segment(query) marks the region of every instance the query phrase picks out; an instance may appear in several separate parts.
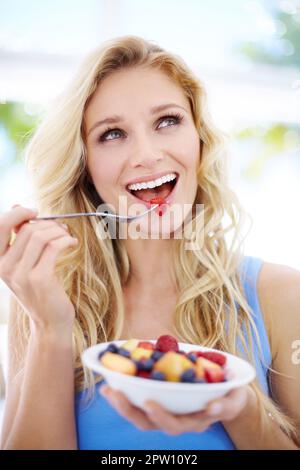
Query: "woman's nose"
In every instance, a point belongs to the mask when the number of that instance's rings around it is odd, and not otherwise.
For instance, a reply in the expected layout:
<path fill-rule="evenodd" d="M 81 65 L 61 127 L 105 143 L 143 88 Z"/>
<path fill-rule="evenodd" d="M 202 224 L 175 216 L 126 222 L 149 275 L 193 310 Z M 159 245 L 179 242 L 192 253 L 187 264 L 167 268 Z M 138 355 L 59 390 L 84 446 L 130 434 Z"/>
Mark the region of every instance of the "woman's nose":
<path fill-rule="evenodd" d="M 139 139 L 135 144 L 134 148 L 131 149 L 130 162 L 132 167 L 141 166 L 149 168 L 157 167 L 157 163 L 163 160 L 163 157 L 161 153 L 157 148 L 153 148 L 150 143 L 148 139 L 144 137 Z"/>
<path fill-rule="evenodd" d="M 141 166 L 149 168 L 153 168 L 157 166 L 157 165 L 162 159 L 162 157 L 153 155 L 154 156 L 146 155 L 148 156 L 144 156 L 137 162 L 135 166 Z"/>

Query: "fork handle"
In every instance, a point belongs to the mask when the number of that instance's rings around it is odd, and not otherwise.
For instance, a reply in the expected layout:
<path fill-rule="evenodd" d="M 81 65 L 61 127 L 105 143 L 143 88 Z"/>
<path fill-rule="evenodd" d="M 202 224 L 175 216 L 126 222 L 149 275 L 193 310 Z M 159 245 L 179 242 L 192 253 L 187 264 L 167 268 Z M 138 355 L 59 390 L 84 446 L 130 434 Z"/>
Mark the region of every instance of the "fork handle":
<path fill-rule="evenodd" d="M 35 217 L 37 218 L 31 220 L 30 223 L 34 223 L 34 221 L 41 220 L 51 220 L 56 219 L 73 218 L 85 216 L 99 216 L 110 217 L 123 221 L 129 221 L 139 217 L 146 214 L 147 213 L 153 211 L 160 204 L 154 204 L 151 209 L 150 209 L 143 214 L 142 214 L 138 216 L 123 216 L 111 213 L 99 212 L 79 213 L 65 214 L 53 215 L 49 216 Z"/>
<path fill-rule="evenodd" d="M 106 216 L 109 214 L 99 212 L 97 213 L 82 213 L 62 214 L 49 216 L 37 217 L 31 221 L 40 220 L 49 220 L 67 218 L 74 218 L 84 216 Z"/>

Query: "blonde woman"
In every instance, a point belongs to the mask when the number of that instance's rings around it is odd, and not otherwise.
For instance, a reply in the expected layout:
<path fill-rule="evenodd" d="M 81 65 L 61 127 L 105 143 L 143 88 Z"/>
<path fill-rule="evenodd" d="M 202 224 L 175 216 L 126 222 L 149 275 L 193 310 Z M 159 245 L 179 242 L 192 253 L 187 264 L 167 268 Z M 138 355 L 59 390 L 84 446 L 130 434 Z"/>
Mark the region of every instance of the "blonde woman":
<path fill-rule="evenodd" d="M 2 437 L 3 449 L 297 449 L 300 442 L 300 411 L 298 403 L 300 368 L 296 347 L 300 336 L 300 272 L 242 255 L 242 210 L 227 183 L 223 135 L 213 126 L 208 113 L 203 85 L 180 58 L 139 37 L 127 36 L 109 41 L 87 59 L 69 89 L 57 102 L 34 136 L 27 150 L 27 162 L 35 190 L 39 214 L 50 214 L 94 211 L 103 201 L 124 215 L 135 204 L 143 211 L 150 196 L 158 193 L 169 200 L 166 214 L 140 218 L 138 228 L 143 237 L 135 237 L 129 229 L 126 237 L 112 237 L 103 220 L 92 218 L 69 219 L 65 226 L 56 221 L 29 222 L 37 216 L 37 211 L 16 206 L 0 218 L 0 275 L 12 292 L 9 326 L 9 364 L 6 405 Z M 84 349 L 99 342 L 133 338 L 149 339 L 170 333 L 181 341 L 217 348 L 250 359 L 256 368 L 257 381 L 209 404 L 204 411 L 182 416 L 172 415 L 156 403 L 148 402 L 148 413 L 132 406 L 121 393 L 110 389 L 82 367 L 80 356 Z M 156 190 L 133 186 L 138 181 L 156 180 L 166 174 L 176 178 Z M 187 249 L 187 236 L 175 237 L 187 219 L 191 228 L 193 249 Z M 163 224 L 174 205 L 191 208 L 177 213 L 168 226 Z M 204 224 L 198 224 L 197 204 L 203 204 Z M 127 201 L 127 209 L 118 205 L 122 196 Z M 12 230 L 16 234 L 14 242 L 10 243 Z M 224 237 L 231 234 L 231 245 Z"/>

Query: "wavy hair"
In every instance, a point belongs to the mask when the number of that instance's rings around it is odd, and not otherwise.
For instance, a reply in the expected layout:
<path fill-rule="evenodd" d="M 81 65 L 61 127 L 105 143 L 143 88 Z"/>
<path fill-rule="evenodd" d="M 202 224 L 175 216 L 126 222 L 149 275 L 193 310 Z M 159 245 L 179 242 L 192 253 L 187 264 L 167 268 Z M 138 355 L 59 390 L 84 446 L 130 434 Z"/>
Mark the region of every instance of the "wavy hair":
<path fill-rule="evenodd" d="M 133 67 L 148 67 L 160 70 L 177 83 L 189 101 L 195 126 L 201 140 L 198 173 L 198 186 L 195 204 L 204 204 L 204 224 L 193 231 L 193 250 L 185 250 L 186 238 L 172 240 L 173 256 L 173 271 L 178 291 L 177 304 L 173 315 L 174 328 L 180 341 L 215 348 L 248 358 L 254 364 L 254 343 L 260 352 L 263 361 L 259 337 L 253 317 L 254 313 L 247 302 L 240 276 L 244 238 L 243 229 L 247 216 L 228 184 L 226 150 L 227 136 L 215 127 L 210 117 L 204 85 L 180 57 L 161 48 L 154 43 L 136 36 L 122 36 L 106 42 L 85 60 L 68 89 L 55 101 L 26 149 L 26 160 L 34 191 L 36 206 L 43 213 L 58 213 L 92 211 L 102 202 L 87 171 L 84 114 L 95 91 L 104 79 L 118 70 Z M 125 318 L 122 287 L 130 277 L 130 261 L 121 240 L 98 236 L 104 228 L 92 218 L 78 218 L 68 221 L 71 234 L 77 237 L 79 242 L 76 247 L 61 254 L 56 265 L 56 272 L 74 306 L 76 315 L 73 334 L 76 391 L 93 389 L 96 377 L 82 366 L 81 355 L 85 348 L 101 342 L 121 339 Z M 289 436 L 293 436 L 295 429 L 291 420 L 272 399 L 264 394 L 256 380 L 251 386 L 255 392 L 260 409 L 262 432 L 270 415 Z M 30 323 L 25 313 L 20 324 L 22 336 L 27 342 L 30 332 Z M 190 223 L 193 230 L 196 225 L 196 214 Z M 237 346 L 240 340 L 244 352 Z"/>

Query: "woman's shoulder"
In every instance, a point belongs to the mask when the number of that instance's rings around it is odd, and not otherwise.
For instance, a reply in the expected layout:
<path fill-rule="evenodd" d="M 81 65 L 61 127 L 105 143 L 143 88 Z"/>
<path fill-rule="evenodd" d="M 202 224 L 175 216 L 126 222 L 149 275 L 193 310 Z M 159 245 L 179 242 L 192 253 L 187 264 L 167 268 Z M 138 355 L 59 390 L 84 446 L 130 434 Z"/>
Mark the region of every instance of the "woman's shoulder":
<path fill-rule="evenodd" d="M 258 293 L 263 307 L 266 312 L 272 311 L 278 313 L 286 311 L 288 306 L 293 313 L 296 307 L 299 315 L 300 299 L 300 271 L 294 268 L 284 265 L 267 262 L 263 262 L 258 279 Z"/>
<path fill-rule="evenodd" d="M 294 336 L 296 332 L 300 332 L 300 271 L 289 266 L 263 261 L 257 280 L 257 290 L 261 309 L 270 341 L 273 359 L 278 351 L 281 342 L 288 343 Z"/>

